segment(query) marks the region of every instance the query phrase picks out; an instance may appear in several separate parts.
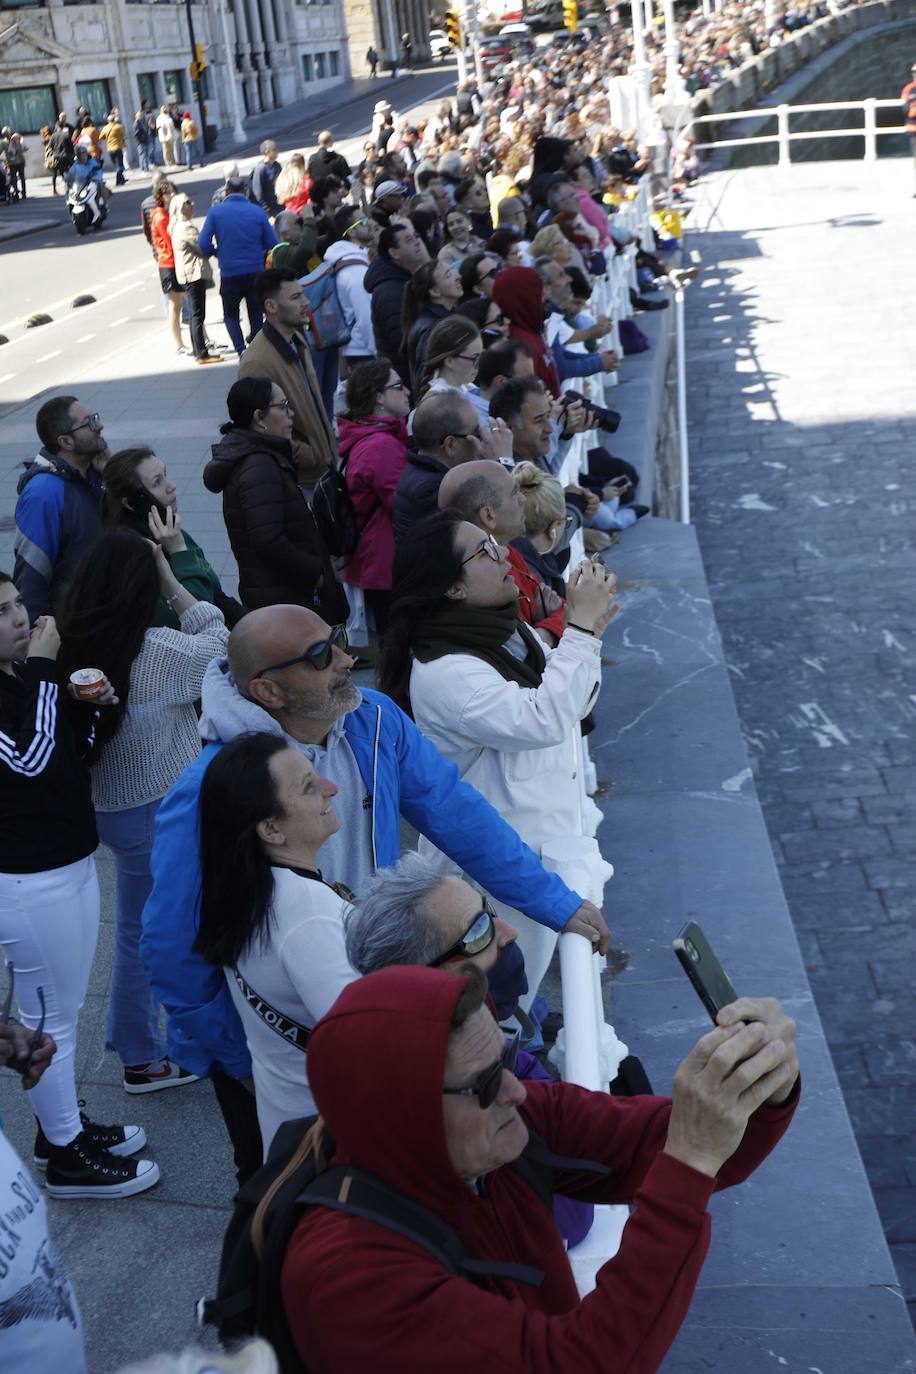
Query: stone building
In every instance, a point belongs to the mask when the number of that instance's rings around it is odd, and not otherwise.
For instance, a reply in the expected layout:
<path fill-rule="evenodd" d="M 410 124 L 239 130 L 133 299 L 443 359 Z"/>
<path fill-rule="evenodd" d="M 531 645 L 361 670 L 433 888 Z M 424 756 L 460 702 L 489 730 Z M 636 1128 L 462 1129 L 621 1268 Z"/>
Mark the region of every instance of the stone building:
<path fill-rule="evenodd" d="M 104 0 L 96 5 L 72 0 L 0 0 L 0 123 L 22 132 L 30 145 L 29 170 L 33 175 L 43 165 L 37 131 L 64 110 L 71 116 L 81 104 L 99 121 L 116 105 L 128 130 L 140 102 L 191 104 L 189 8 L 196 42 L 202 47 L 207 66 L 199 91 L 207 107 L 207 123 L 219 127 L 233 124 L 228 62 L 233 64 L 245 115 L 282 108 L 366 71 L 365 53 L 371 42 L 384 64 L 405 29 L 411 32 L 416 57 L 427 54 L 428 23 L 421 0 L 210 0 L 192 5 L 153 0 Z"/>

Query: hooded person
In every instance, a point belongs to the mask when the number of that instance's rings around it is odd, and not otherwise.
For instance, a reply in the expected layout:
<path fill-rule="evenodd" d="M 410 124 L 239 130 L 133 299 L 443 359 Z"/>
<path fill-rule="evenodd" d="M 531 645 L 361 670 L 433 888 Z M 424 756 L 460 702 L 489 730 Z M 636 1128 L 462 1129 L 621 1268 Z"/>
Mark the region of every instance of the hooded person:
<path fill-rule="evenodd" d="M 709 1198 L 714 1190 L 741 1182 L 774 1147 L 789 1124 L 797 1098 L 797 1061 L 790 1045 L 792 1026 L 776 1002 L 741 998 L 730 1014 L 764 1014 L 764 1026 L 719 1027 L 703 1038 L 675 1079 L 675 1100 L 650 1096 L 621 1099 L 561 1082 L 519 1081 L 512 1071 L 513 1041 L 506 1042 L 484 1003 L 486 984 L 478 969 L 463 977 L 436 969 L 394 966 L 350 983 L 312 1033 L 309 1046 L 311 1090 L 335 1144 L 333 1164 L 365 1170 L 427 1209 L 456 1233 L 470 1261 L 532 1266 L 527 1278 L 478 1273 L 473 1281 L 452 1271 L 415 1241 L 370 1220 L 319 1205 L 307 1208 L 287 1248 L 280 1284 L 285 1312 L 298 1353 L 312 1374 L 372 1368 L 374 1374 L 428 1374 L 433 1349 L 437 1374 L 464 1374 L 470 1368 L 518 1374 L 607 1374 L 608 1368 L 656 1371 L 688 1309 L 710 1239 Z M 596 1289 L 581 1301 L 551 1209 L 513 1165 L 535 1134 L 558 1158 L 553 1191 L 588 1202 L 635 1204 L 616 1255 L 598 1270 Z M 695 1141 L 714 1113 L 698 1099 L 694 1076 L 708 1072 L 716 1099 L 731 1102 L 739 1090 L 708 1060 L 716 1044 L 726 1045 L 756 1086 L 735 1109 L 735 1125 L 710 1130 L 716 1142 L 701 1160 Z M 602 1166 L 595 1173 L 573 1168 L 585 1159 Z"/>
<path fill-rule="evenodd" d="M 493 300 L 510 321 L 509 338 L 522 340 L 531 350 L 534 362 L 534 372 L 554 398 L 560 395 L 559 377 L 553 357 L 544 337 L 545 310 L 544 301 L 544 284 L 538 272 L 531 268 L 516 267 L 503 270 L 495 279 L 493 289 Z"/>
<path fill-rule="evenodd" d="M 570 139 L 546 136 L 538 139 L 534 145 L 531 176 L 528 187 L 528 194 L 535 220 L 547 206 L 547 193 L 551 185 L 562 178 L 568 173 L 574 145 Z"/>

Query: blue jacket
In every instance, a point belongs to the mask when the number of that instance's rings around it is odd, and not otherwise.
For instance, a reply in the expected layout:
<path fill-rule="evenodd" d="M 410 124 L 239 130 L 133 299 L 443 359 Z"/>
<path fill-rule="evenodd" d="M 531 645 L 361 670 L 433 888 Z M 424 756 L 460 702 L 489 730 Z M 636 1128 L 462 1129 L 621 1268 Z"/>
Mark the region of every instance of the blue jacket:
<path fill-rule="evenodd" d="M 401 852 L 399 819 L 401 815 L 497 898 L 559 931 L 583 900 L 556 876 L 545 871 L 537 857 L 476 790 L 461 780 L 457 767 L 443 758 L 390 699 L 375 691 L 362 691 L 362 704 L 344 718 L 343 728 L 371 800 L 373 858 L 376 869 L 396 864 Z M 168 1011 L 169 1057 L 197 1074 L 207 1075 L 215 1063 L 233 1077 L 249 1077 L 251 1063 L 242 1027 L 221 968 L 214 967 L 193 952 L 199 899 L 197 808 L 202 776 L 225 739 L 207 744 L 198 758 L 184 770 L 159 807 L 152 858 L 153 890 L 143 911 L 141 951 L 154 991 Z M 272 718 L 236 695 L 250 718 L 233 720 L 229 739 L 244 726 L 282 732 Z M 207 672 L 225 674 L 225 661 L 216 661 Z M 206 731 L 207 683 L 205 679 L 202 730 Z"/>
<path fill-rule="evenodd" d="M 207 256 L 217 255 L 221 275 L 225 277 L 258 273 L 263 270 L 267 252 L 276 245 L 277 239 L 264 211 L 240 193 L 232 193 L 219 204 L 212 206 L 205 220 L 199 240 L 200 249 Z"/>
<path fill-rule="evenodd" d="M 561 384 L 571 378 L 592 376 L 603 371 L 601 355 L 597 353 L 581 352 L 566 348 L 557 337 L 550 346 Z"/>
<path fill-rule="evenodd" d="M 52 611 L 62 589 L 69 581 L 79 557 L 100 535 L 101 480 L 91 467 L 85 475 L 59 455 L 52 455 L 43 447 L 19 479 L 17 490 L 14 579 L 32 619 Z"/>

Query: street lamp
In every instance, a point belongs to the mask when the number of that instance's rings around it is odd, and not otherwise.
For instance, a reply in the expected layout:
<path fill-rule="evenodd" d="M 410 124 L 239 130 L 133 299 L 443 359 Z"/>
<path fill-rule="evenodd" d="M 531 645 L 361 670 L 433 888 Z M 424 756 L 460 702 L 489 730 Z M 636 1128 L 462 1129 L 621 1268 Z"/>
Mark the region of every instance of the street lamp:
<path fill-rule="evenodd" d="M 247 141 L 243 124 L 234 51 L 230 41 L 228 21 L 228 0 L 216 0 L 216 5 L 219 11 L 222 29 L 228 83 L 230 91 L 234 117 L 233 138 L 237 144 L 243 144 Z"/>

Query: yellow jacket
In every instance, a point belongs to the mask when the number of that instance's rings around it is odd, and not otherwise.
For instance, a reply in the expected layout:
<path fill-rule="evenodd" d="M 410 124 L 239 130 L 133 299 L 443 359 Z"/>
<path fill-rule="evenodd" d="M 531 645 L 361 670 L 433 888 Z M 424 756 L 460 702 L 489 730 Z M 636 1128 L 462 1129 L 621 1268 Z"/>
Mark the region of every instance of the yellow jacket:
<path fill-rule="evenodd" d="M 123 124 L 119 121 L 114 121 L 105 125 L 101 132 L 100 138 L 107 140 L 108 152 L 123 150 L 126 146 L 126 134 Z"/>

